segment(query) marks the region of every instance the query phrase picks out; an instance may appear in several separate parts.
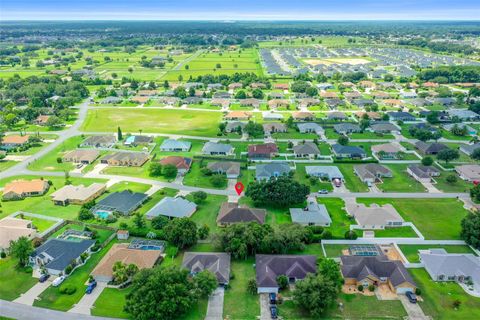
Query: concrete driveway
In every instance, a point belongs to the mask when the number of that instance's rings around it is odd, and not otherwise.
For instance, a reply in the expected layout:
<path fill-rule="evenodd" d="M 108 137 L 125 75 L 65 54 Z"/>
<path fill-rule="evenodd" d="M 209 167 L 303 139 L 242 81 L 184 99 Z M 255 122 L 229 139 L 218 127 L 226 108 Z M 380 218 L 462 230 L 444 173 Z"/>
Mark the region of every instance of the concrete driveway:
<path fill-rule="evenodd" d="M 48 279 L 48 280 L 42 283 L 39 282 L 36 284 L 26 292 L 21 295 L 20 297 L 13 301 L 15 302 L 26 305 L 32 306 L 36 298 L 51 285 L 53 279 Z"/>
<path fill-rule="evenodd" d="M 90 311 L 93 306 L 93 305 L 102 292 L 106 287 L 107 283 L 98 282 L 96 287 L 91 294 L 84 294 L 84 295 L 80 301 L 71 309 L 67 312 L 82 314 L 86 315 L 90 315 Z"/>
<path fill-rule="evenodd" d="M 223 319 L 223 315 L 224 293 L 224 288 L 218 287 L 214 292 L 209 298 L 208 302 L 207 313 L 205 319 L 206 320 L 221 320 Z"/>
<path fill-rule="evenodd" d="M 426 316 L 421 308 L 418 303 L 410 303 L 408 299 L 405 295 L 399 294 L 398 297 L 402 303 L 408 315 L 408 319 L 413 320 L 428 320 L 431 318 L 427 316 Z"/>
<path fill-rule="evenodd" d="M 260 305 L 260 320 L 269 320 L 271 319 L 269 305 L 269 298 L 267 293 L 263 293 L 259 295 Z"/>

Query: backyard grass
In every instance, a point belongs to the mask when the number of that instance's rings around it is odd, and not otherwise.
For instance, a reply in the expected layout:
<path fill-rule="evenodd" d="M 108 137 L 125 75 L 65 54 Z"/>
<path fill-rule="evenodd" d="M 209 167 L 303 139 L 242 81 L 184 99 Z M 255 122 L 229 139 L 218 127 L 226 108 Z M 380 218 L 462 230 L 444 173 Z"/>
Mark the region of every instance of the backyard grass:
<path fill-rule="evenodd" d="M 17 266 L 17 260 L 10 257 L 4 259 L 0 259 L 0 299 L 12 301 L 19 297 L 23 293 L 29 290 L 35 284 L 38 282 L 38 279 L 32 277 L 32 271 L 26 272 L 26 270 Z"/>
<path fill-rule="evenodd" d="M 147 191 L 151 188 L 151 185 L 147 184 L 137 183 L 138 182 L 121 181 L 123 182 L 118 182 L 108 188 L 108 192 L 111 193 L 117 192 L 125 190 L 130 190 L 133 192 L 138 192 L 143 193 Z"/>
<path fill-rule="evenodd" d="M 247 258 L 249 259 L 239 261 L 235 260 L 232 260 L 231 265 L 231 273 L 235 276 L 230 282 L 230 288 L 225 291 L 224 302 L 224 309 L 223 314 L 224 318 L 228 317 L 230 319 L 256 319 L 260 313 L 259 298 L 257 294 L 253 295 L 247 292 L 247 284 L 250 279 L 255 279 L 255 270 L 253 266 L 255 262 L 254 258 Z"/>
<path fill-rule="evenodd" d="M 349 245 L 341 244 L 325 244 L 323 245 L 325 249 L 326 257 L 331 258 L 335 258 L 339 257 L 344 254 L 343 253 L 342 251 L 349 248 Z"/>
<path fill-rule="evenodd" d="M 399 245 L 399 247 L 409 262 L 414 263 L 420 262 L 418 254 L 418 250 L 425 250 L 437 248 L 441 248 L 445 249 L 449 253 L 467 253 L 476 254 L 469 246 L 465 245 Z"/>
<path fill-rule="evenodd" d="M 265 219 L 265 223 L 273 226 L 281 224 L 291 223 L 291 218 L 289 208 L 282 208 L 266 205 L 261 205 L 255 206 L 253 202 L 250 198 L 245 196 L 239 199 L 239 204 L 248 206 L 246 207 L 264 209 L 268 212 Z M 291 205 L 290 208 L 294 208 L 295 207 L 300 208 L 305 206 L 305 203 L 299 203 L 301 204 Z"/>
<path fill-rule="evenodd" d="M 339 238 L 343 239 L 346 232 L 349 230 L 353 220 L 349 218 L 346 212 L 343 208 L 345 204 L 343 200 L 339 198 L 318 198 L 317 202 L 325 205 L 330 216 L 332 220 L 331 226 L 325 229 L 331 231 L 333 238 Z"/>
<path fill-rule="evenodd" d="M 87 131 L 91 131 L 114 132 L 119 126 L 125 132 L 138 132 L 141 130 L 145 133 L 164 133 L 185 135 L 215 137 L 218 131 L 218 124 L 221 122 L 222 112 L 197 111 L 178 109 L 179 110 L 166 109 L 144 109 L 140 110 L 134 109 L 114 109 L 106 108 L 104 109 L 89 110 L 87 117 L 81 129 Z"/>
<path fill-rule="evenodd" d="M 426 270 L 422 268 L 420 269 L 410 269 L 409 271 L 417 285 L 421 290 L 424 301 L 419 303 L 425 314 L 430 316 L 434 319 L 438 320 L 465 319 L 480 319 L 480 298 L 476 298 L 469 295 L 457 284 L 453 282 L 436 282 L 432 280 Z M 459 308 L 455 309 L 452 304 L 458 299 L 461 303 Z"/>
<path fill-rule="evenodd" d="M 418 237 L 418 236 L 413 229 L 409 226 L 403 226 L 405 227 L 400 227 L 386 228 L 382 230 L 375 230 L 375 237 L 382 238 L 414 238 Z"/>
<path fill-rule="evenodd" d="M 373 203 L 381 205 L 388 204 L 392 204 L 406 221 L 414 223 L 426 239 L 447 239 L 460 240 L 461 222 L 462 218 L 467 215 L 468 211 L 463 208 L 463 203 L 456 199 L 445 198 L 441 199 L 415 198 L 408 199 L 392 198 L 358 198 L 357 202 L 369 205 Z"/>
<path fill-rule="evenodd" d="M 24 216 L 23 219 L 27 220 L 32 221 L 33 226 L 37 229 L 37 231 L 41 233 L 42 232 L 46 230 L 52 226 L 56 223 L 56 221 L 48 220 L 35 217 L 28 216 Z M 16 217 L 19 218 L 19 216 Z"/>

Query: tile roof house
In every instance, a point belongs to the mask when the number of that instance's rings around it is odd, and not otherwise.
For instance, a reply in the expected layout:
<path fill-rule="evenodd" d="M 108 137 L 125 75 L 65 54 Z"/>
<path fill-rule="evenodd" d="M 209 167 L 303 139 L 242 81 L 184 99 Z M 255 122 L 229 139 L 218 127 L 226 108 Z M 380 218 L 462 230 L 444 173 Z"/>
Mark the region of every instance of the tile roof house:
<path fill-rule="evenodd" d="M 430 166 L 425 166 L 416 164 L 412 164 L 407 167 L 407 173 L 411 176 L 418 181 L 422 183 L 431 183 L 436 181 L 432 178 L 435 177 L 440 176 L 440 169 L 439 171 L 436 167 Z"/>
<path fill-rule="evenodd" d="M 69 152 L 62 157 L 63 162 L 69 162 L 85 164 L 90 164 L 94 162 L 100 155 L 100 152 L 97 150 L 88 150 L 76 149 L 78 150 L 73 150 Z"/>
<path fill-rule="evenodd" d="M 216 162 L 210 162 L 207 164 L 207 168 L 212 172 L 219 174 L 225 174 L 228 179 L 236 179 L 239 177 L 240 173 L 240 163 L 238 162 L 224 161 L 220 161 Z"/>
<path fill-rule="evenodd" d="M 156 265 L 158 261 L 162 259 L 162 250 L 145 250 L 129 248 L 129 243 L 116 243 L 111 248 L 95 267 L 91 273 L 94 279 L 99 282 L 109 282 L 113 280 L 114 276 L 113 267 L 116 262 L 120 262 L 127 265 L 133 264 L 138 267 L 139 270 L 152 268 Z"/>
<path fill-rule="evenodd" d="M 146 213 L 146 219 L 152 219 L 160 215 L 166 216 L 170 218 L 177 218 L 190 217 L 197 209 L 197 205 L 193 202 L 187 200 L 181 197 L 165 197 L 160 201 L 152 208 Z"/>
<path fill-rule="evenodd" d="M 80 256 L 84 253 L 89 253 L 91 249 L 95 244 L 95 240 L 89 240 L 73 241 L 55 238 L 49 240 L 35 249 L 35 251 L 30 255 L 29 260 L 35 269 L 44 268 L 51 275 L 55 275 L 59 276 L 65 274 L 65 270 L 74 260 L 77 264 L 81 264 L 81 260 Z"/>
<path fill-rule="evenodd" d="M 16 180 L 8 183 L 4 185 L 2 200 L 16 200 L 23 199 L 27 197 L 36 196 L 40 196 L 44 194 L 48 191 L 50 186 L 47 180 L 36 179 L 31 181 L 23 180 Z"/>
<path fill-rule="evenodd" d="M 80 147 L 85 147 L 104 148 L 111 148 L 115 145 L 116 141 L 116 138 L 112 135 L 100 135 L 96 136 L 91 136 L 87 138 L 81 143 Z"/>
<path fill-rule="evenodd" d="M 359 158 L 361 159 L 366 158 L 367 155 L 363 148 L 355 146 L 347 146 L 349 145 L 344 146 L 339 144 L 335 144 L 333 145 L 332 146 L 332 150 L 334 154 L 337 158 Z"/>
<path fill-rule="evenodd" d="M 133 192 L 129 190 L 124 190 L 124 191 L 112 193 L 103 199 L 99 201 L 96 205 L 92 210 L 94 212 L 98 211 L 102 211 L 117 212 L 124 215 L 128 215 L 138 208 L 147 200 L 148 196 L 143 193 Z"/>
<path fill-rule="evenodd" d="M 132 166 L 139 167 L 143 165 L 144 163 L 148 161 L 149 157 L 149 153 L 139 152 L 134 152 L 120 151 L 114 153 L 105 155 L 100 161 L 101 163 L 110 165 L 111 166 Z"/>
<path fill-rule="evenodd" d="M 423 153 L 427 155 L 435 155 L 439 153 L 439 152 L 448 148 L 449 147 L 441 143 L 429 143 L 421 141 L 419 141 L 415 143 L 415 147 Z"/>
<path fill-rule="evenodd" d="M 215 155 L 232 155 L 234 151 L 234 148 L 229 144 L 225 144 L 212 142 L 208 141 L 210 142 L 206 142 L 202 149 L 202 153 L 205 154 L 214 156 Z"/>
<path fill-rule="evenodd" d="M 225 226 L 231 224 L 245 222 L 256 222 L 260 224 L 265 224 L 266 210 L 264 209 L 250 208 L 243 206 L 239 206 L 238 203 L 225 202 L 221 205 L 219 213 L 217 217 L 217 224 L 221 226 Z"/>
<path fill-rule="evenodd" d="M 60 189 L 51 194 L 52 200 L 56 205 L 60 205 L 65 206 L 71 204 L 82 205 L 91 201 L 97 198 L 104 192 L 106 188 L 106 184 L 96 183 L 92 183 L 90 186 L 86 187 L 83 185 L 73 186 L 75 185 L 66 185 Z"/>
<path fill-rule="evenodd" d="M 355 174 L 359 177 L 361 181 L 368 184 L 372 184 L 377 182 L 381 182 L 383 178 L 391 178 L 393 175 L 392 171 L 386 167 L 379 164 L 373 163 L 367 164 L 354 165 L 354 170 Z"/>
<path fill-rule="evenodd" d="M 253 115 L 249 112 L 241 111 L 232 111 L 223 117 L 227 120 L 247 120 L 251 118 L 252 116 Z"/>
<path fill-rule="evenodd" d="M 444 248 L 439 249 L 419 250 L 420 261 L 424 266 L 426 270 L 434 281 L 453 281 L 461 283 L 473 282 L 473 287 L 476 292 L 480 292 L 480 258 L 472 254 L 448 254 Z"/>
<path fill-rule="evenodd" d="M 257 293 L 269 293 L 271 292 L 278 293 L 279 289 L 277 282 L 277 278 L 281 275 L 285 275 L 291 283 L 304 279 L 309 273 L 314 274 L 317 272 L 316 256 L 312 255 L 269 255 L 257 254 L 255 264 L 257 288 Z"/>
<path fill-rule="evenodd" d="M 18 240 L 18 238 L 22 237 L 26 237 L 30 239 L 34 237 L 37 232 L 33 225 L 31 220 L 20 219 L 12 217 L 6 217 L 0 220 L 0 251 L 7 250 L 10 246 L 10 242 Z"/>
<path fill-rule="evenodd" d="M 230 253 L 202 252 L 185 252 L 182 263 L 182 268 L 189 270 L 192 275 L 194 275 L 204 270 L 207 270 L 213 273 L 216 277 L 219 285 L 225 285 L 229 283 L 230 277 Z"/>
<path fill-rule="evenodd" d="M 0 148 L 4 150 L 9 150 L 17 148 L 27 144 L 29 140 L 30 135 L 7 135 L 2 138 L 1 139 L 1 143 Z"/>
<path fill-rule="evenodd" d="M 286 99 L 271 99 L 273 100 L 269 100 L 267 103 L 269 107 L 270 108 L 274 108 L 287 107 L 290 105 L 290 101 Z"/>
<path fill-rule="evenodd" d="M 293 149 L 294 155 L 297 157 L 302 157 L 313 158 L 319 155 L 320 155 L 320 151 L 315 143 L 311 142 L 304 142 L 306 143 L 294 145 Z"/>
<path fill-rule="evenodd" d="M 273 157 L 278 154 L 278 148 L 276 144 L 274 143 L 267 143 L 263 144 L 259 144 L 249 145 L 248 148 L 248 158 L 255 159 L 270 159 Z"/>
<path fill-rule="evenodd" d="M 325 205 L 314 202 L 309 202 L 305 208 L 291 208 L 289 209 L 291 217 L 293 223 L 297 223 L 303 225 L 313 225 L 329 227 L 332 221 Z"/>
<path fill-rule="evenodd" d="M 46 125 L 50 117 L 49 115 L 39 115 L 33 122 L 34 124 L 43 126 Z"/>
<path fill-rule="evenodd" d="M 257 180 L 268 180 L 272 178 L 275 178 L 288 175 L 290 171 L 289 163 L 285 162 L 273 162 L 271 163 L 261 164 L 257 164 L 256 167 L 256 173 L 255 175 Z"/>
<path fill-rule="evenodd" d="M 168 156 L 162 159 L 158 162 L 163 166 L 168 165 L 172 165 L 176 167 L 178 171 L 178 174 L 183 175 L 184 175 L 190 170 L 192 163 L 193 162 L 191 158 L 179 156 Z"/>
<path fill-rule="evenodd" d="M 350 216 L 354 217 L 358 224 L 358 228 L 363 229 L 383 229 L 386 227 L 399 227 L 403 225 L 404 220 L 394 207 L 390 204 L 386 204 L 382 206 L 379 206 L 375 204 L 371 204 L 368 208 L 365 204 L 359 204 L 350 202 L 346 204 L 345 208 L 347 212 Z"/>
<path fill-rule="evenodd" d="M 471 164 L 469 165 L 465 165 L 455 166 L 455 171 L 459 174 L 460 178 L 464 180 L 469 182 L 480 181 L 480 165 L 475 164 Z"/>
<path fill-rule="evenodd" d="M 335 124 L 333 127 L 336 133 L 343 134 L 343 135 L 348 134 L 359 132 L 361 132 L 361 129 L 359 125 L 351 123 L 342 123 L 338 124 Z"/>
<path fill-rule="evenodd" d="M 414 292 L 416 288 L 416 284 L 406 269 L 400 261 L 396 260 L 389 260 L 385 255 L 371 256 L 361 256 L 343 255 L 340 257 L 341 263 L 341 271 L 347 285 L 360 285 L 367 287 L 371 285 L 378 286 L 381 284 L 387 284 L 392 291 L 398 294 L 403 294 L 407 292 Z"/>
<path fill-rule="evenodd" d="M 165 139 L 160 146 L 160 151 L 165 152 L 188 152 L 191 148 L 191 142 L 182 140 L 169 139 Z"/>

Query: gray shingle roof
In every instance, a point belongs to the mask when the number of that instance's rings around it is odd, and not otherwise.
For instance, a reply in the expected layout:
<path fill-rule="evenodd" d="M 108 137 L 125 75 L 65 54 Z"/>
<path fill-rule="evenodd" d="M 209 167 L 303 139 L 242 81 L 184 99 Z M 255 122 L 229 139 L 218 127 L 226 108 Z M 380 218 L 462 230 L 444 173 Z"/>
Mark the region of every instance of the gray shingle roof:
<path fill-rule="evenodd" d="M 276 279 L 281 275 L 285 275 L 289 278 L 304 279 L 308 273 L 317 273 L 316 257 L 312 255 L 266 255 L 256 254 L 256 275 L 257 287 L 278 287 Z"/>
<path fill-rule="evenodd" d="M 191 273 L 195 274 L 200 272 L 204 270 L 208 270 L 214 274 L 217 278 L 218 282 L 222 284 L 229 282 L 230 274 L 230 253 L 217 253 L 211 252 L 207 253 L 201 252 L 185 252 L 182 264 L 183 268 L 190 270 Z"/>
<path fill-rule="evenodd" d="M 180 218 L 185 217 L 189 217 L 195 212 L 197 208 L 196 204 L 185 199 L 181 197 L 175 197 L 177 198 L 169 197 L 165 197 L 146 213 L 146 217 L 152 219 L 160 215 L 171 217 Z"/>
<path fill-rule="evenodd" d="M 123 214 L 129 214 L 141 205 L 148 197 L 145 193 L 135 193 L 128 190 L 123 191 L 110 194 L 105 198 L 99 201 L 93 210 L 104 209 L 111 210 L 119 212 Z"/>
<path fill-rule="evenodd" d="M 290 172 L 290 168 L 287 162 L 275 162 L 273 163 L 261 164 L 257 164 L 256 167 L 256 178 L 259 179 L 268 179 L 272 177 L 276 177 L 284 175 L 286 175 Z"/>
<path fill-rule="evenodd" d="M 49 239 L 48 241 L 40 246 L 32 253 L 32 257 L 36 257 L 37 255 L 41 255 L 45 253 L 49 256 L 54 259 L 44 266 L 49 269 L 57 270 L 62 271 L 74 260 L 80 257 L 81 254 L 86 251 L 95 244 L 95 240 L 83 240 L 79 242 L 60 239 Z"/>
<path fill-rule="evenodd" d="M 332 221 L 325 205 L 312 202 L 307 205 L 307 208 L 290 208 L 290 212 L 291 218 L 293 223 L 307 224 L 311 223 L 320 224 L 330 224 Z"/>
<path fill-rule="evenodd" d="M 226 144 L 211 142 L 206 142 L 202 150 L 202 152 L 206 154 L 217 153 L 225 153 L 227 154 L 231 152 L 232 151 L 232 147 L 230 144 Z"/>

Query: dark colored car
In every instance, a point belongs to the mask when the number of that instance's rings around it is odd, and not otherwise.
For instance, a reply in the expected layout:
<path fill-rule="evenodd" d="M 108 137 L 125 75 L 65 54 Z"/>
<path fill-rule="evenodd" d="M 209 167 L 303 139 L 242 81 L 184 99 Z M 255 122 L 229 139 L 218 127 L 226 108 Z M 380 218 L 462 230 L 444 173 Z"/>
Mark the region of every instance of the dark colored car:
<path fill-rule="evenodd" d="M 409 291 L 405 293 L 407 294 L 406 295 L 408 299 L 410 302 L 411 303 L 417 303 L 417 298 L 415 294 Z"/>
<path fill-rule="evenodd" d="M 94 282 L 89 283 L 85 292 L 87 293 L 85 294 L 91 294 L 96 286 L 97 286 L 97 282 L 96 281 L 92 281 Z"/>
<path fill-rule="evenodd" d="M 276 304 L 276 294 L 274 293 L 269 293 L 270 304 Z"/>
<path fill-rule="evenodd" d="M 41 283 L 45 282 L 48 278 L 49 280 L 50 275 L 48 274 L 42 274 L 39 279 L 39 282 Z"/>
<path fill-rule="evenodd" d="M 278 310 L 276 306 L 277 305 L 273 305 L 271 306 L 270 307 L 271 318 L 273 319 L 277 319 L 278 315 Z"/>

